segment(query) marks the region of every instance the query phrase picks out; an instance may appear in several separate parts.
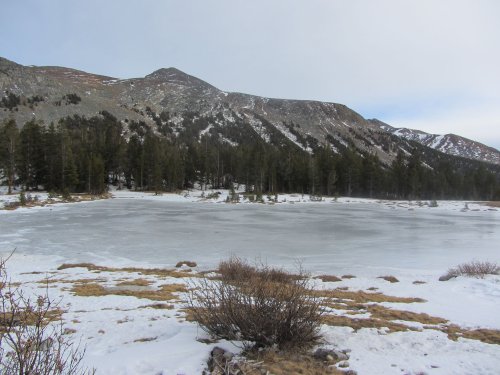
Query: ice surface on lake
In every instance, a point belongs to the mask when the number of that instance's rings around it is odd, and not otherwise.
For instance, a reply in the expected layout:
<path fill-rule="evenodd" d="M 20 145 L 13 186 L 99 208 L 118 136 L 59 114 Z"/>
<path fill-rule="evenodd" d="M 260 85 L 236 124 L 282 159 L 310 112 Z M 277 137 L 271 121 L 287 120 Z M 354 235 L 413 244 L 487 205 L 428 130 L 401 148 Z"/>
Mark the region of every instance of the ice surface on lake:
<path fill-rule="evenodd" d="M 57 256 L 61 262 L 92 262 L 101 264 L 126 265 L 171 266 L 180 260 L 194 260 L 203 268 L 212 268 L 221 260 L 233 254 L 253 260 L 258 258 L 267 263 L 293 269 L 300 261 L 305 269 L 315 273 L 351 273 L 377 276 L 381 272 L 422 274 L 441 274 L 450 267 L 473 259 L 500 262 L 500 217 L 497 212 L 456 212 L 436 209 L 422 210 L 389 209 L 379 204 L 351 204 L 293 205 L 289 204 L 267 205 L 256 204 L 242 205 L 115 199 L 109 200 L 0 215 L 0 253 L 5 253 L 15 248 L 18 254 L 44 255 Z"/>

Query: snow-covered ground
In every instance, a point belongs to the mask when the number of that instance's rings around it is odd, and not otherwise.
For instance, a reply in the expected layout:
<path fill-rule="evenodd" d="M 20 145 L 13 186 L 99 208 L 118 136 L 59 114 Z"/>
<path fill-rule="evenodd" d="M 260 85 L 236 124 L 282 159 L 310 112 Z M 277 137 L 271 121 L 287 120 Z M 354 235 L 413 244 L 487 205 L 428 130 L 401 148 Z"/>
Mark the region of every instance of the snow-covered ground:
<path fill-rule="evenodd" d="M 58 204 L 39 208 L 0 212 L 0 254 L 4 256 L 17 249 L 7 265 L 12 281 L 22 282 L 26 290 L 44 294 L 46 285 L 37 283 L 49 276 L 52 280 L 47 291 L 69 311 L 63 315 L 67 328 L 76 330 L 70 335 L 87 346 L 86 363 L 98 368 L 98 374 L 200 374 L 212 347 L 217 344 L 235 352 L 239 350 L 229 343 L 206 344 L 196 340 L 207 336 L 193 323 L 187 322 L 182 311 L 184 294 L 179 292 L 174 300 L 164 301 L 172 308 L 159 310 L 150 299 L 113 294 L 118 284 L 136 279 L 148 283 L 147 290 L 155 290 L 163 285 L 189 283 L 189 277 L 147 275 L 121 270 L 88 270 L 84 268 L 56 269 L 63 263 L 86 262 L 112 267 L 156 267 L 172 269 L 179 260 L 195 260 L 199 266 L 193 271 L 213 269 L 219 261 L 233 254 L 294 270 L 298 262 L 314 276 L 323 274 L 338 275 L 352 274 L 357 277 L 331 283 L 314 280 L 318 289 L 346 288 L 350 291 L 381 292 L 391 296 L 423 298 L 426 302 L 410 303 L 380 302 L 383 307 L 440 317 L 465 329 L 482 328 L 500 330 L 500 276 L 489 276 L 484 279 L 457 278 L 443 283 L 437 280 L 449 267 L 476 259 L 500 263 L 500 211 L 475 203 L 437 201 L 439 207 L 417 202 L 398 202 L 343 198 L 311 202 L 309 197 L 300 195 L 280 195 L 275 203 L 263 204 L 207 204 L 225 201 L 228 192 L 222 191 L 218 199 L 206 199 L 210 192 L 189 192 L 156 196 L 150 193 L 116 191 L 115 199 L 73 204 Z M 426 328 L 421 323 L 402 321 L 410 327 L 419 327 L 419 331 L 388 332 L 382 328 L 362 328 L 355 332 L 350 327 L 322 326 L 326 346 L 350 350 L 349 368 L 363 374 L 497 374 L 500 367 L 500 346 L 464 338 L 454 341 L 436 327 Z M 103 296 L 76 296 L 74 287 L 88 282 L 99 284 L 110 292 Z M 390 283 L 377 276 L 395 275 L 400 282 Z M 345 310 L 337 314 L 350 315 Z"/>

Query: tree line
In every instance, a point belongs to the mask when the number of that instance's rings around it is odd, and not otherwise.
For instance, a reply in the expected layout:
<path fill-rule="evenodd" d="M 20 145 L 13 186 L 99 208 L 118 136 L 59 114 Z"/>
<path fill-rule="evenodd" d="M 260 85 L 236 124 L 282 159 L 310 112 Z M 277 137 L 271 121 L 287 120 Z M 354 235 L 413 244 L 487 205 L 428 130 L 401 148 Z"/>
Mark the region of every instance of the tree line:
<path fill-rule="evenodd" d="M 25 123 L 20 130 L 14 120 L 4 121 L 0 126 L 0 173 L 10 193 L 15 185 L 27 190 L 44 189 L 48 191 L 100 194 L 106 191 L 108 184 L 123 185 L 131 189 L 161 192 L 191 188 L 198 184 L 203 188 L 230 188 L 236 184 L 244 184 L 247 190 L 256 193 L 303 193 L 332 196 L 337 195 L 401 199 L 477 199 L 488 200 L 500 198 L 499 169 L 481 162 L 453 157 L 426 149 L 416 144 L 409 155 L 400 151 L 391 165 L 385 165 L 374 154 L 356 152 L 352 147 L 345 147 L 334 153 L 329 142 L 322 145 L 316 142 L 312 152 L 307 152 L 278 133 L 270 133 L 270 139 L 267 143 L 249 126 L 242 123 L 220 126 L 220 119 L 200 116 L 194 113 L 183 114 L 182 124 L 174 124 L 165 112 L 158 119 L 156 128 L 141 122 L 130 122 L 125 126 L 109 113 L 103 112 L 98 116 L 87 118 L 75 115 L 47 125 L 34 119 Z M 200 136 L 200 130 L 207 129 L 211 125 L 211 129 Z"/>

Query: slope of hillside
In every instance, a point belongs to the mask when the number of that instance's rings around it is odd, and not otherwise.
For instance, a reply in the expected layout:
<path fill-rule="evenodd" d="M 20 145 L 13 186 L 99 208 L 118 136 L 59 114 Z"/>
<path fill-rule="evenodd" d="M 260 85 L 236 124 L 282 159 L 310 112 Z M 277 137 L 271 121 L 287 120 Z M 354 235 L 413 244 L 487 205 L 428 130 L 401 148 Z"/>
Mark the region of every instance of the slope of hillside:
<path fill-rule="evenodd" d="M 167 117 L 179 128 L 185 125 L 186 113 L 194 114 L 198 117 L 219 118 L 219 127 L 246 126 L 258 133 L 260 137 L 268 142 L 278 133 L 306 151 L 311 151 L 317 145 L 329 144 L 335 152 L 348 147 L 360 153 L 374 154 L 386 165 L 391 163 L 399 151 L 409 153 L 415 146 L 414 141 L 449 154 L 500 164 L 500 155 L 498 151 L 472 141 L 450 135 L 445 139 L 415 131 L 410 133 L 368 120 L 342 104 L 309 101 L 273 99 L 237 93 L 226 93 L 199 79 L 173 68 L 160 69 L 142 78 L 120 80 L 67 68 L 23 66 L 0 57 L 0 87 L 3 97 L 0 119 L 14 118 L 20 126 L 34 117 L 48 124 L 73 115 L 91 117 L 105 110 L 124 123 L 143 121 L 151 127 L 165 125 Z M 238 138 L 230 141 L 238 143 Z"/>
<path fill-rule="evenodd" d="M 388 132 L 396 135 L 399 137 L 418 142 L 425 146 L 432 148 L 447 154 L 464 157 L 466 158 L 485 161 L 496 164 L 500 164 L 500 152 L 494 148 L 472 140 L 453 134 L 447 134 L 443 135 L 431 134 L 419 130 L 404 128 L 396 128 L 389 125 L 378 120 L 374 119 L 369 121 L 373 124 Z"/>

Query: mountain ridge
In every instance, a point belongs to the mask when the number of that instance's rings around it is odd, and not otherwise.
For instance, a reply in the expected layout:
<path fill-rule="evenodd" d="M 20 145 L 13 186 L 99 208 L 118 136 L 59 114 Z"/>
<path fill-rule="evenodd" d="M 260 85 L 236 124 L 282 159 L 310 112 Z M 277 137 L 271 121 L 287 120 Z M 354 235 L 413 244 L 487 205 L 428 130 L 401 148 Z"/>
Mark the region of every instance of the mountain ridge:
<path fill-rule="evenodd" d="M 387 166 L 395 159 L 399 151 L 411 152 L 415 142 L 451 155 L 479 160 L 500 165 L 500 152 L 493 148 L 462 137 L 449 135 L 443 144 L 436 143 L 439 136 L 417 131 L 413 131 L 396 128 L 377 120 L 368 120 L 345 105 L 314 100 L 276 99 L 236 92 L 225 92 L 198 78 L 173 67 L 159 69 L 141 78 L 119 79 L 69 68 L 49 66 L 24 66 L 0 57 L 0 89 L 5 99 L 10 94 L 19 98 L 19 105 L 12 108 L 0 108 L 0 121 L 10 118 L 15 119 L 20 126 L 34 117 L 47 123 L 56 122 L 63 118 L 75 115 L 91 117 L 105 111 L 110 113 L 125 124 L 132 122 L 144 122 L 152 127 L 166 125 L 166 121 L 158 120 L 163 112 L 172 117 L 170 126 L 181 127 L 186 113 L 196 113 L 200 116 L 215 118 L 221 115 L 221 127 L 234 125 L 239 122 L 259 133 L 262 139 L 268 140 L 275 131 L 305 150 L 312 150 L 315 145 L 329 143 L 335 152 L 342 148 L 350 147 L 361 153 L 375 154 Z M 76 103 L 68 102 L 65 98 L 72 94 L 81 99 Z M 23 105 L 35 97 L 42 99 L 31 105 Z"/>

